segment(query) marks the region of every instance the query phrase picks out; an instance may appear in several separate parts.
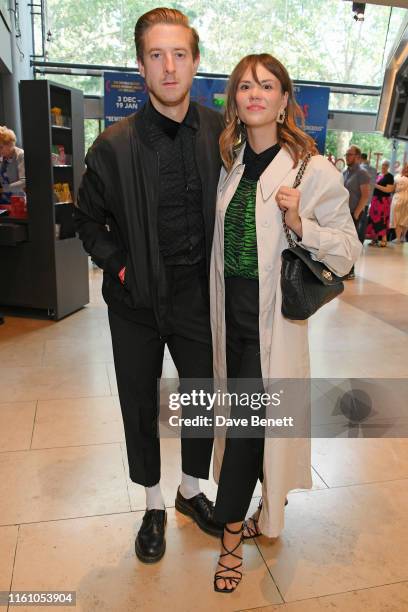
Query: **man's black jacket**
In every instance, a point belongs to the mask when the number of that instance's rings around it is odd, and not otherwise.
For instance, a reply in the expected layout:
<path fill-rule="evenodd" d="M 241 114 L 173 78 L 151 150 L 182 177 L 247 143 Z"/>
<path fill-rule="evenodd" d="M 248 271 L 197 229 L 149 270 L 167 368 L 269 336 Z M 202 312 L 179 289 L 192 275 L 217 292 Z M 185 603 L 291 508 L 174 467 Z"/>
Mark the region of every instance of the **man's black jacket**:
<path fill-rule="evenodd" d="M 137 113 L 115 124 L 104 131 L 90 148 L 85 159 L 87 168 L 80 186 L 75 214 L 77 230 L 86 250 L 104 271 L 103 295 L 108 305 L 122 304 L 133 309 L 152 309 L 158 326 L 162 326 L 166 303 L 166 281 L 158 243 L 158 197 L 160 162 L 160 153 L 155 152 L 149 145 L 144 124 L 145 106 Z M 197 166 L 201 177 L 207 265 L 209 269 L 215 212 L 216 192 L 221 164 L 218 141 L 223 127 L 222 117 L 216 112 L 196 104 L 200 124 L 195 140 Z M 118 277 L 118 272 L 126 265 L 126 281 L 123 287 Z"/>

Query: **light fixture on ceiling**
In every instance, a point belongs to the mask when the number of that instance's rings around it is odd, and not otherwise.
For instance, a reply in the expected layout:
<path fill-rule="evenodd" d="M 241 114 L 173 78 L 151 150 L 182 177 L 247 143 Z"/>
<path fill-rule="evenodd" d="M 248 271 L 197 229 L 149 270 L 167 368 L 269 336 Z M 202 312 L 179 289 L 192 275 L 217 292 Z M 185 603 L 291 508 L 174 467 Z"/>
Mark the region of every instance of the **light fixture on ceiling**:
<path fill-rule="evenodd" d="M 361 22 L 364 21 L 364 17 L 365 7 L 366 7 L 365 3 L 357 2 L 353 2 L 352 5 L 352 10 L 354 14 L 353 16 L 354 20 Z"/>

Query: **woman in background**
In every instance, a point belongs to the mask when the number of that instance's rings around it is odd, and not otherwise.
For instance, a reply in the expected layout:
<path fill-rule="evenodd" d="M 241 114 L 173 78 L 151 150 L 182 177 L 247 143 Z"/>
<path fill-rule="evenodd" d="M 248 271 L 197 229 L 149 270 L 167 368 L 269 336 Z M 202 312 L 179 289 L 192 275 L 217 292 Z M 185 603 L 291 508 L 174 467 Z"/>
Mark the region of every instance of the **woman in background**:
<path fill-rule="evenodd" d="M 400 174 L 395 177 L 394 190 L 395 193 L 393 198 L 394 216 L 394 222 L 396 237 L 396 242 L 405 242 L 405 238 L 408 227 L 408 162 L 403 168 Z"/>
<path fill-rule="evenodd" d="M 389 172 L 390 162 L 387 160 L 383 160 L 381 168 L 381 173 L 378 175 L 369 210 L 369 218 L 366 231 L 366 237 L 371 239 L 371 246 L 377 245 L 380 239 L 379 247 L 387 247 L 387 231 L 389 227 L 391 202 L 391 194 L 394 189 L 394 176 Z"/>
<path fill-rule="evenodd" d="M 25 189 L 25 176 L 24 151 L 16 146 L 16 136 L 14 132 L 5 126 L 0 126 L 0 204 L 9 204 L 12 195 L 24 193 Z"/>

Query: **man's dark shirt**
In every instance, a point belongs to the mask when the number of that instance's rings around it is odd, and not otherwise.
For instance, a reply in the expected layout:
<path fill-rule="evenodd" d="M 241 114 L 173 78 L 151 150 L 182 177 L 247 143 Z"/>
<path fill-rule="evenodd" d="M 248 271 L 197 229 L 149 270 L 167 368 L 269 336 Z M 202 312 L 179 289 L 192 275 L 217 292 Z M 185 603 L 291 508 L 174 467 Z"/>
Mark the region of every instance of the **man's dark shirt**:
<path fill-rule="evenodd" d="M 195 135 L 199 127 L 199 118 L 196 109 L 191 104 L 183 121 L 179 123 L 161 114 L 150 104 L 148 109 L 146 129 L 152 148 L 157 151 L 159 159 L 159 188 L 158 233 L 160 252 L 166 265 L 193 265 L 205 259 L 205 246 L 204 223 L 202 211 L 202 186 L 195 159 Z"/>

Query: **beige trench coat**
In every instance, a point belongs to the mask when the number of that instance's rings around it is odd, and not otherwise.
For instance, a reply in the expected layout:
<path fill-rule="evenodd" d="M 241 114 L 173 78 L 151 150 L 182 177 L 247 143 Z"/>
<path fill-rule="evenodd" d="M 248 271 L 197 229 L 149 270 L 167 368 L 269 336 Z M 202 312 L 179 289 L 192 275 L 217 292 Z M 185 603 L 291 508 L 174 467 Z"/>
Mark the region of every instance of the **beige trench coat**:
<path fill-rule="evenodd" d="M 287 244 L 275 195 L 280 185 L 292 187 L 300 164 L 295 168 L 288 152 L 282 149 L 261 176 L 258 183 L 256 199 L 256 218 L 259 282 L 259 315 L 261 366 L 264 381 L 279 378 L 309 378 L 309 373 L 308 322 L 286 320 L 281 313 L 280 271 L 281 267 L 280 254 Z M 347 190 L 343 186 L 342 176 L 328 160 L 319 155 L 311 158 L 300 186 L 301 196 L 299 213 L 302 219 L 303 235 L 301 245 L 338 275 L 346 275 L 362 251 L 349 210 Z M 270 537 L 278 537 L 284 526 L 284 502 L 288 491 L 298 488 L 306 489 L 312 487 L 311 468 L 311 446 L 309 438 L 265 438 L 264 457 L 263 507 L 259 522 L 262 533 Z M 214 352 L 214 368 L 215 384 L 221 386 L 226 377 L 224 287 L 224 221 L 226 209 L 236 190 L 244 170 L 243 160 L 244 144 L 229 174 L 222 169 L 218 187 L 215 229 L 211 262 L 210 290 L 211 294 L 211 322 Z M 214 478 L 218 480 L 225 444 L 224 438 L 217 437 L 214 448 Z"/>

